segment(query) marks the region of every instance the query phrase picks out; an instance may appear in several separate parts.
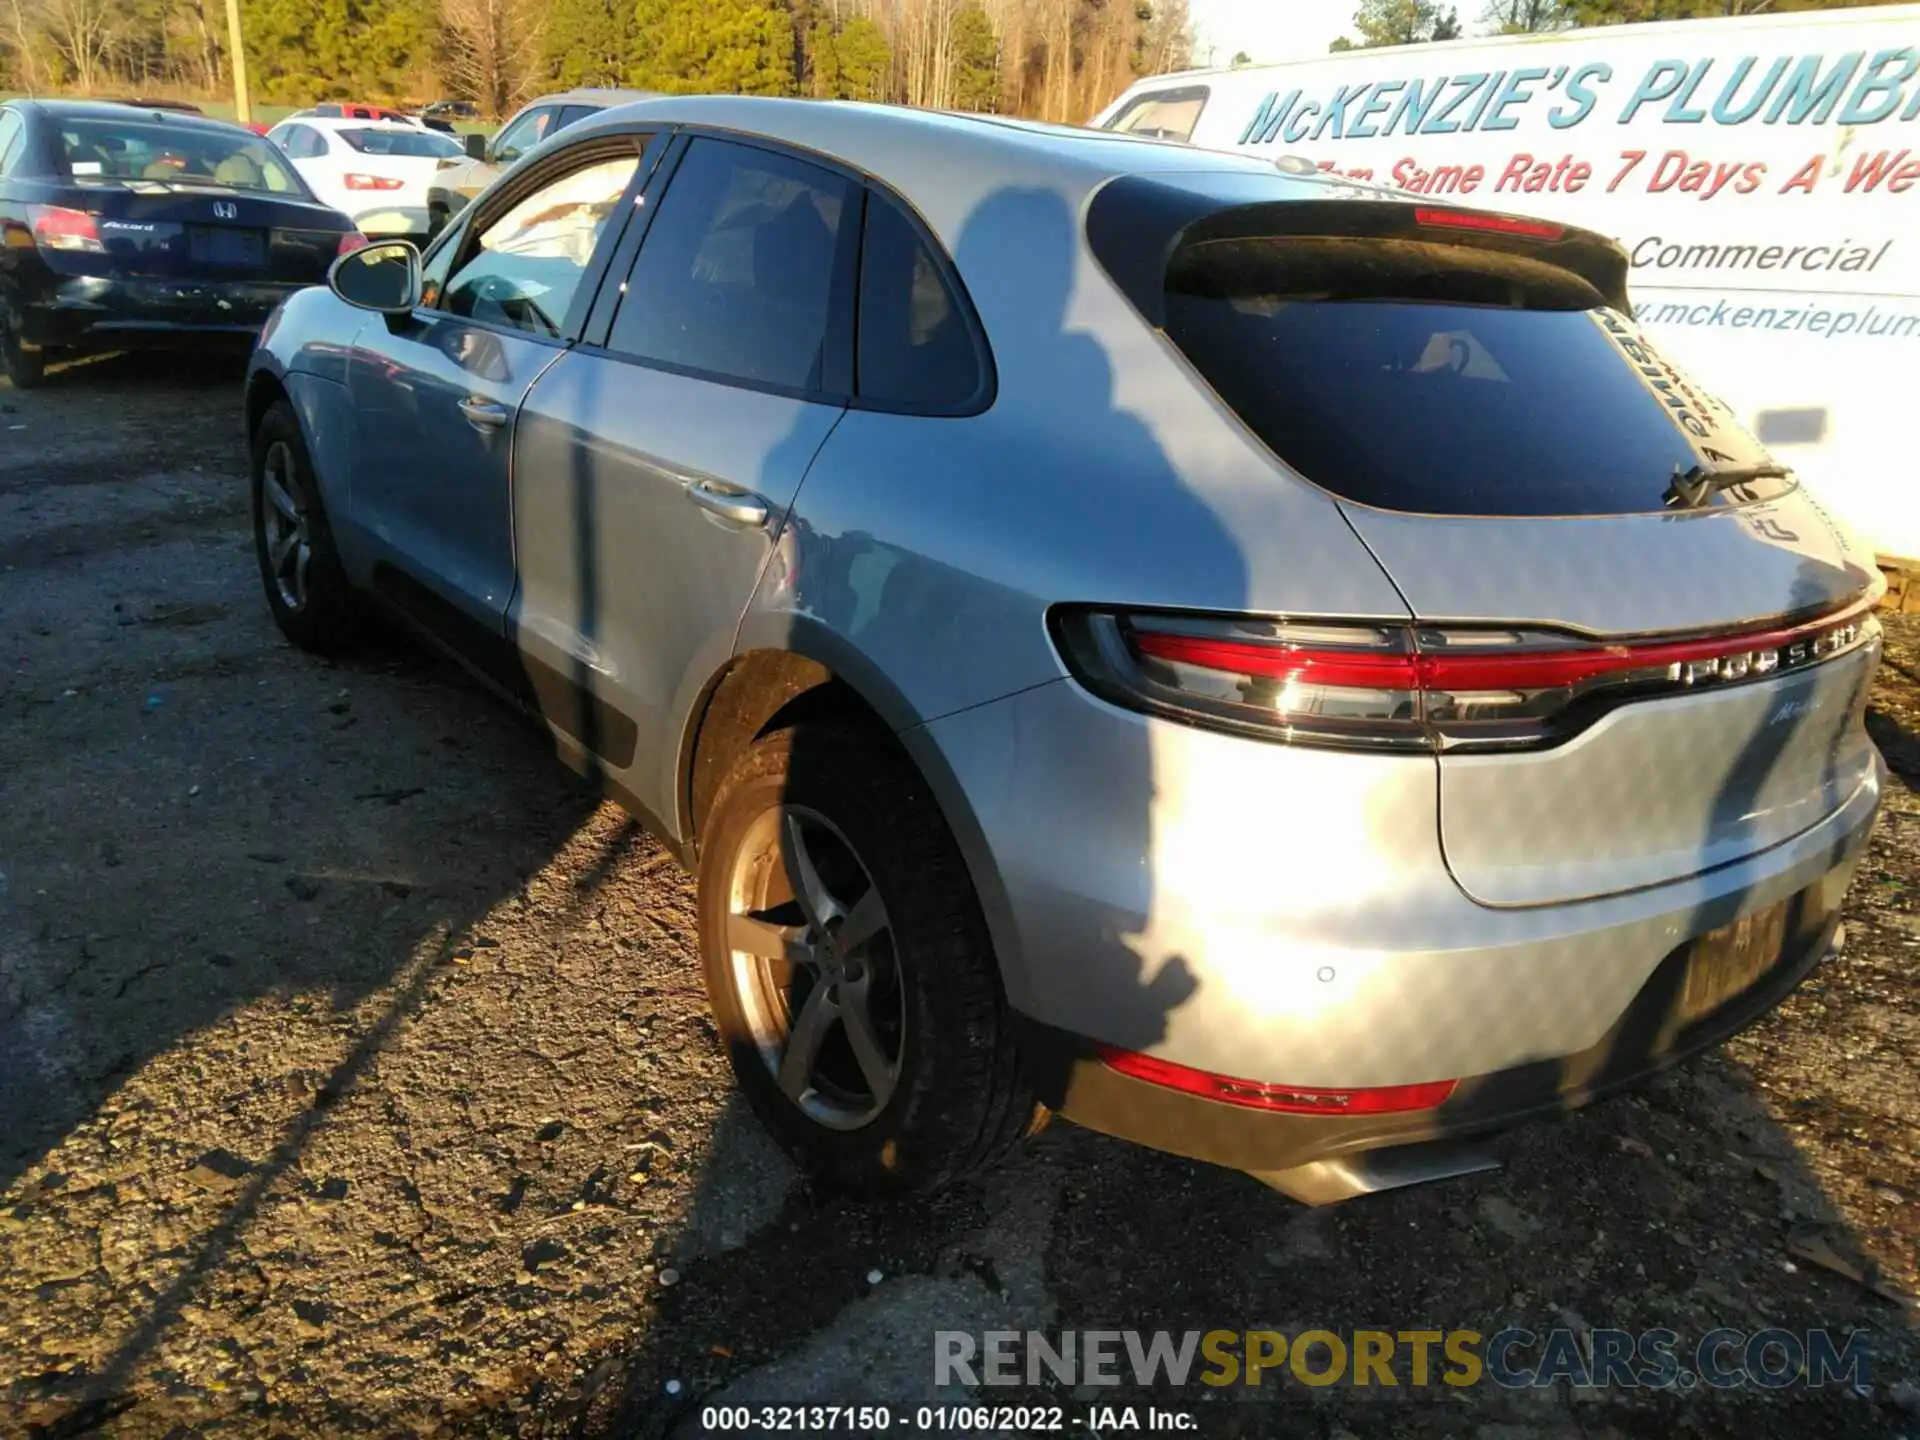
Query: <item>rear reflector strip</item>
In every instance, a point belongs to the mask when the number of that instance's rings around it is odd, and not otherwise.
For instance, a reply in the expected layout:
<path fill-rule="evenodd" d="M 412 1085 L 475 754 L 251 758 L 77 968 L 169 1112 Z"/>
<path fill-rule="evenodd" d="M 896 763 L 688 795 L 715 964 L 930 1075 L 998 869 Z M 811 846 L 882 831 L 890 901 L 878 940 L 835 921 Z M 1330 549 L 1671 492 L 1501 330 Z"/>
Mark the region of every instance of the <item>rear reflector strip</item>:
<path fill-rule="evenodd" d="M 1394 1086 L 1335 1089 L 1311 1088 L 1239 1079 L 1194 1069 L 1142 1053 L 1100 1045 L 1096 1051 L 1106 1067 L 1144 1082 L 1223 1103 L 1276 1112 L 1332 1116 L 1390 1114 L 1438 1108 L 1450 1097 L 1459 1082 L 1448 1080 Z"/>
<path fill-rule="evenodd" d="M 1517 236 L 1545 240 L 1560 240 L 1564 234 L 1564 227 L 1545 222 L 1469 210 L 1454 210 L 1421 207 L 1416 209 L 1415 218 L 1419 225 L 1445 229 Z"/>
<path fill-rule="evenodd" d="M 1842 650 L 1856 638 L 1856 629 L 1830 616 L 1799 626 L 1666 643 L 1597 645 L 1561 650 L 1512 650 L 1490 654 L 1321 651 L 1205 638 L 1135 629 L 1135 645 L 1140 654 L 1209 668 L 1276 679 L 1327 685 L 1463 691 L 1563 688 L 1619 673 L 1662 670 L 1671 681 L 1688 684 L 1710 679 L 1770 673 Z M 1455 632 L 1468 646 L 1477 638 L 1469 631 Z"/>
<path fill-rule="evenodd" d="M 1677 640 L 1591 640 L 1538 629 L 1275 621 L 1263 618 L 1077 611 L 1055 616 L 1054 632 L 1070 670 L 1094 692 L 1123 705 L 1291 742 L 1349 747 L 1428 750 L 1537 748 L 1563 740 L 1616 703 L 1766 679 L 1872 644 L 1879 631 L 1870 596 L 1807 622 Z"/>

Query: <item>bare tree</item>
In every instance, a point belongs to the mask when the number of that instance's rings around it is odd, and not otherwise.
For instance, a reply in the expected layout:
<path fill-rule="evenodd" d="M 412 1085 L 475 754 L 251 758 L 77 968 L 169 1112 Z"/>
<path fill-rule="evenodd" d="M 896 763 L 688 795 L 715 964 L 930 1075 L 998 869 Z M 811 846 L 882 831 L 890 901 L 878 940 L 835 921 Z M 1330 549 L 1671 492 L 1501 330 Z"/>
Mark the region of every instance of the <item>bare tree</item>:
<path fill-rule="evenodd" d="M 106 0 L 37 0 L 27 11 L 27 23 L 35 28 L 56 57 L 66 77 L 82 94 L 90 94 L 97 88 L 109 61 L 113 37 L 112 13 Z"/>
<path fill-rule="evenodd" d="M 4 17 L 6 24 L 7 48 L 13 54 L 17 80 L 30 94 L 37 92 L 46 82 L 40 55 L 40 29 L 36 19 L 30 21 L 29 12 L 21 0 L 8 0 Z"/>
<path fill-rule="evenodd" d="M 491 115 L 510 113 L 534 80 L 539 57 L 540 7 L 537 0 L 441 0 L 442 44 L 441 74 L 452 90 L 471 98 Z"/>

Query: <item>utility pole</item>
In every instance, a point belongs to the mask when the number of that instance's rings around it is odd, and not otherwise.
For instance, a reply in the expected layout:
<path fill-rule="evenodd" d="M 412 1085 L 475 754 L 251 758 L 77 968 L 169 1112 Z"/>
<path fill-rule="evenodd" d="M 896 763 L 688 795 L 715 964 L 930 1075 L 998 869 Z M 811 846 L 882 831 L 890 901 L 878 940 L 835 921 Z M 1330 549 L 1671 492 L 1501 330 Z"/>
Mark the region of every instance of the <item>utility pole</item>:
<path fill-rule="evenodd" d="M 251 122 L 251 110 L 239 4 L 241 0 L 226 0 L 232 78 L 234 87 L 237 121 L 243 125 Z"/>

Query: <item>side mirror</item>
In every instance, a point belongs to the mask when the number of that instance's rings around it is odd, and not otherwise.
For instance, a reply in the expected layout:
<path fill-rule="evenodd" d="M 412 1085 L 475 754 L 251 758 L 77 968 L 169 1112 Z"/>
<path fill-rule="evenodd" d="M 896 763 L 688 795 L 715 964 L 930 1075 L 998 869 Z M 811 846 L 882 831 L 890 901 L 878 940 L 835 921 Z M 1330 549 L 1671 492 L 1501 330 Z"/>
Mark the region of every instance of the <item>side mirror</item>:
<path fill-rule="evenodd" d="M 476 132 L 469 132 L 464 135 L 463 141 L 465 152 L 468 158 L 484 162 L 487 158 L 488 141 L 486 136 Z"/>
<path fill-rule="evenodd" d="M 329 271 L 328 284 L 334 294 L 350 305 L 392 316 L 409 314 L 420 302 L 422 285 L 420 252 L 410 242 L 394 240 L 367 244 L 337 258 Z"/>

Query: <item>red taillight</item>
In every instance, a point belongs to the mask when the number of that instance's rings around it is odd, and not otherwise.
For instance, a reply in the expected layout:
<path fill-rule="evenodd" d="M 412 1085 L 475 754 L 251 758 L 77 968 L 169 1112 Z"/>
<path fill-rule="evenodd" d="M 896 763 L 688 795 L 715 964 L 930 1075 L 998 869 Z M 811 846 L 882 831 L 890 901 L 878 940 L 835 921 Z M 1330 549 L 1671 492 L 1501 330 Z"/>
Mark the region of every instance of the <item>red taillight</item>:
<path fill-rule="evenodd" d="M 370 243 L 368 237 L 356 230 L 342 235 L 338 242 L 336 258 L 349 254 Z"/>
<path fill-rule="evenodd" d="M 344 176 L 344 183 L 347 190 L 360 191 L 395 191 L 403 188 L 404 181 L 395 178 L 357 173 L 349 173 Z"/>
<path fill-rule="evenodd" d="M 100 237 L 96 218 L 91 213 L 60 206 L 31 206 L 30 211 L 35 242 L 42 248 L 55 251 L 104 253 L 105 247 Z"/>
<path fill-rule="evenodd" d="M 1564 227 L 1551 223 L 1482 212 L 1420 207 L 1415 212 L 1416 223 L 1428 227 L 1517 236 L 1546 240 L 1560 240 L 1564 234 Z"/>
<path fill-rule="evenodd" d="M 1055 617 L 1055 634 L 1074 674 L 1103 697 L 1137 708 L 1299 743 L 1390 749 L 1522 748 L 1565 738 L 1576 718 L 1593 719 L 1606 698 L 1633 699 L 1702 686 L 1760 679 L 1869 644 L 1878 632 L 1870 598 L 1806 622 L 1683 640 L 1602 642 L 1540 630 L 1377 624 L 1283 622 L 1263 619 L 1075 612 Z"/>
<path fill-rule="evenodd" d="M 1159 1086 L 1221 1102 L 1270 1111 L 1331 1116 L 1388 1114 L 1439 1108 L 1451 1095 L 1459 1082 L 1448 1080 L 1391 1086 L 1332 1089 L 1303 1087 L 1239 1079 L 1198 1070 L 1137 1052 L 1101 1045 L 1097 1051 L 1103 1063 L 1117 1072 Z"/>

